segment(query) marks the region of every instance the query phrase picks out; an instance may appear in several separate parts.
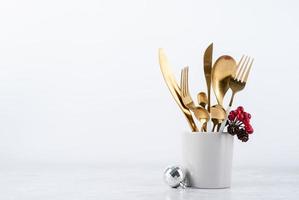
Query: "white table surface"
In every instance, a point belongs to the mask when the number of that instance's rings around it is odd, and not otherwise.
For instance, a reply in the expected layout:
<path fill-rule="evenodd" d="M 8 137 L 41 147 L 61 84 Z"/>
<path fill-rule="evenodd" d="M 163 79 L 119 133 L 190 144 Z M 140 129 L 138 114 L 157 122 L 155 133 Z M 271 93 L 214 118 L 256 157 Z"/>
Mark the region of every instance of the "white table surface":
<path fill-rule="evenodd" d="M 95 199 L 99 200 L 116 199 L 140 200 L 145 199 L 155 200 L 162 199 L 166 200 L 197 199 L 210 199 L 208 200 L 219 199 L 223 200 L 228 199 L 244 200 L 249 199 L 299 199 L 299 167 L 258 167 L 234 168 L 233 175 L 233 183 L 231 188 L 227 189 L 170 189 L 162 180 L 162 175 L 164 168 L 158 164 L 150 166 L 146 164 L 128 164 L 82 165 L 68 165 L 53 164 L 49 165 L 26 165 L 0 166 L 0 200 L 45 200 L 49 199 L 54 200 L 73 200 L 82 199 L 86 200 Z"/>

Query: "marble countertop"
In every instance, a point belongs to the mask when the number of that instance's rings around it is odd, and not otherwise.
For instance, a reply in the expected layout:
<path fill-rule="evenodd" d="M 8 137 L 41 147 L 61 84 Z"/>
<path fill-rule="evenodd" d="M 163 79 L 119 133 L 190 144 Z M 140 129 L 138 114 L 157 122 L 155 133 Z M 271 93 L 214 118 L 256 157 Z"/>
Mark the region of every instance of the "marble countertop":
<path fill-rule="evenodd" d="M 242 200 L 251 199 L 298 199 L 299 193 L 299 168 L 295 167 L 267 167 L 235 168 L 233 172 L 232 187 L 228 189 L 173 189 L 164 184 L 162 177 L 163 167 L 159 166 L 137 165 L 77 165 L 28 165 L 0 166 L 0 199 L 11 200 L 45 200 L 49 199 L 54 200 L 76 200 L 82 199 L 86 200 L 101 199 L 105 200 L 114 199 L 131 200 L 136 199 L 140 200 L 147 199 L 153 200 L 162 199 L 167 200 L 210 199 L 208 200 L 219 199 L 223 200 L 230 199 Z"/>

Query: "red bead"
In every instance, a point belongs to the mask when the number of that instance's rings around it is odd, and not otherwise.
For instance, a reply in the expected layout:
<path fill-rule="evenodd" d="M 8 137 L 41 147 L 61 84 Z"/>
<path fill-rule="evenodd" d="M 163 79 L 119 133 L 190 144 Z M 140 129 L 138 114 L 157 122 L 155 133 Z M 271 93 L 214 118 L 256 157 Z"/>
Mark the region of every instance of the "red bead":
<path fill-rule="evenodd" d="M 241 121 L 243 121 L 244 117 L 245 116 L 241 113 L 240 112 L 237 116 L 237 119 Z"/>
<path fill-rule="evenodd" d="M 239 114 L 237 110 L 234 110 L 233 113 L 235 117 Z"/>
<path fill-rule="evenodd" d="M 249 123 L 246 127 L 245 125 L 245 129 L 248 134 L 252 134 L 254 131 L 251 125 Z"/>
<path fill-rule="evenodd" d="M 251 114 L 249 113 L 247 113 L 248 118 L 251 119 Z"/>
<path fill-rule="evenodd" d="M 251 117 L 249 113 L 244 112 L 243 114 L 244 116 L 244 121 L 248 121 L 249 122 Z"/>
<path fill-rule="evenodd" d="M 231 122 L 232 121 L 235 119 L 235 116 L 232 114 L 229 114 L 228 118 Z"/>
<path fill-rule="evenodd" d="M 242 112 L 244 112 L 244 108 L 241 106 L 240 106 L 236 109 Z"/>
<path fill-rule="evenodd" d="M 251 120 L 247 119 L 244 118 L 242 122 L 243 122 L 245 126 L 246 126 L 250 125 L 250 121 Z"/>
<path fill-rule="evenodd" d="M 240 110 L 236 110 L 236 115 L 241 114 L 243 112 Z"/>
<path fill-rule="evenodd" d="M 235 115 L 234 111 L 232 111 L 228 114 L 234 117 L 233 118 L 235 117 Z"/>

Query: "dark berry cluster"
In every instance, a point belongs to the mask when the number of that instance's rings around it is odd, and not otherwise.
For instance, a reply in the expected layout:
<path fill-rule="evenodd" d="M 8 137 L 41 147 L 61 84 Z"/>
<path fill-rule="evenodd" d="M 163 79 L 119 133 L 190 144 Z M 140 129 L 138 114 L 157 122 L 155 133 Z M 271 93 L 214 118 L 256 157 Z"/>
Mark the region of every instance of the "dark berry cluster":
<path fill-rule="evenodd" d="M 228 121 L 227 125 L 228 125 L 227 129 L 230 134 L 233 135 L 237 135 L 238 139 L 239 139 L 243 142 L 247 142 L 249 138 L 249 134 L 252 134 L 254 130 L 253 129 L 250 123 L 251 116 L 249 113 L 245 112 L 243 107 L 241 106 L 240 105 L 237 109 L 230 112 L 228 117 Z"/>

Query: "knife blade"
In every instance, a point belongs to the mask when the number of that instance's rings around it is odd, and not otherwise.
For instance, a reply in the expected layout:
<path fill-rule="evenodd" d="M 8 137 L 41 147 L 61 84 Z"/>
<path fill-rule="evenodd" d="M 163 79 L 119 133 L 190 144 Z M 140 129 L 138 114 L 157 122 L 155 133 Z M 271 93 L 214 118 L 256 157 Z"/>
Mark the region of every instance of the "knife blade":
<path fill-rule="evenodd" d="M 211 100 L 210 98 L 211 94 L 211 82 L 212 64 L 212 59 L 213 47 L 213 43 L 211 43 L 205 51 L 204 56 L 204 72 L 207 86 L 208 100 L 208 112 L 210 112 Z"/>
<path fill-rule="evenodd" d="M 163 49 L 160 48 L 159 51 L 159 58 L 160 68 L 163 75 L 165 81 L 172 95 L 179 107 L 181 109 L 185 116 L 192 131 L 193 132 L 198 132 L 198 129 L 195 123 L 191 113 L 189 109 L 183 104 L 181 96 L 181 90 L 178 85 L 176 80 L 171 70 L 171 68 L 165 53 Z"/>

